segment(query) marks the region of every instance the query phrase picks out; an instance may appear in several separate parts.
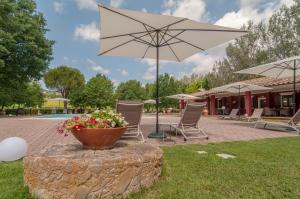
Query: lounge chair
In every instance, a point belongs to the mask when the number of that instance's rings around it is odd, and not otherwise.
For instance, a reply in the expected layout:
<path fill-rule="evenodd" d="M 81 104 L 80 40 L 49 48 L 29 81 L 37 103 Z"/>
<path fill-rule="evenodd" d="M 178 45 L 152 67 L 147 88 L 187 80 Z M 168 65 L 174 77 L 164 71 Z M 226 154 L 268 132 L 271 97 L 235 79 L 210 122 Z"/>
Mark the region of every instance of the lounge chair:
<path fill-rule="evenodd" d="M 122 102 L 118 102 L 116 108 L 116 110 L 117 112 L 122 114 L 122 115 L 128 123 L 128 127 L 127 130 L 122 137 L 124 138 L 128 138 L 133 137 L 137 138 L 140 136 L 143 143 L 145 140 L 143 134 L 140 128 L 140 124 L 143 111 L 144 104 L 142 103 Z"/>
<path fill-rule="evenodd" d="M 247 117 L 248 122 L 253 121 L 257 120 L 256 121 L 260 120 L 264 111 L 264 109 L 262 108 L 257 108 L 256 110 L 255 108 L 251 116 L 249 117 Z"/>
<path fill-rule="evenodd" d="M 238 116 L 239 109 L 232 109 L 229 115 L 220 116 L 221 119 L 236 119 Z"/>
<path fill-rule="evenodd" d="M 260 120 L 255 123 L 254 128 L 256 128 L 258 124 L 264 124 L 264 128 L 266 128 L 268 124 L 280 125 L 281 126 L 290 128 L 294 130 L 298 133 L 300 133 L 299 126 L 296 125 L 299 123 L 300 123 L 300 108 L 287 123 L 283 122 L 274 122 L 270 121 Z"/>
<path fill-rule="evenodd" d="M 183 136 L 185 142 L 187 139 L 191 139 L 204 138 L 208 139 L 208 135 L 206 134 L 204 130 L 199 127 L 198 123 L 200 119 L 204 108 L 203 104 L 187 104 L 184 110 L 179 123 L 177 124 L 171 124 L 170 123 L 171 127 L 175 128 L 175 132 L 179 131 Z"/>

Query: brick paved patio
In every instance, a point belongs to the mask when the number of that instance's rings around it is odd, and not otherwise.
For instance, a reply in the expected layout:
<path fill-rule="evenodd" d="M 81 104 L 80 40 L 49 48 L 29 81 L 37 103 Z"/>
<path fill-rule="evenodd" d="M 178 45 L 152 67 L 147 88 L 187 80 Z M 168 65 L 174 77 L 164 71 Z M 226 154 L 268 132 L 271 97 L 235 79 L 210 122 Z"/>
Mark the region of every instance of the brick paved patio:
<path fill-rule="evenodd" d="M 29 155 L 38 152 L 45 147 L 50 146 L 54 144 L 69 143 L 77 142 L 72 136 L 64 137 L 56 133 L 56 126 L 63 120 L 47 119 L 14 118 L 0 118 L 0 140 L 8 137 L 17 136 L 24 138 L 29 143 Z M 203 117 L 200 121 L 199 125 L 205 130 L 209 137 L 209 140 L 189 140 L 185 143 L 200 143 L 221 142 L 229 141 L 248 140 L 294 136 L 298 135 L 295 133 L 270 130 L 248 128 L 253 125 L 246 122 L 223 120 L 220 120 L 215 118 Z M 142 119 L 142 129 L 146 139 L 148 132 L 149 133 L 154 130 L 155 116 L 144 116 Z M 182 136 L 172 136 L 164 142 L 161 140 L 145 139 L 147 143 L 172 145 L 173 144 L 183 144 L 184 143 Z M 175 123 L 179 121 L 179 117 L 173 116 L 163 116 L 159 118 L 162 123 L 166 123 L 170 122 Z M 125 142 L 135 142 L 132 139 Z"/>

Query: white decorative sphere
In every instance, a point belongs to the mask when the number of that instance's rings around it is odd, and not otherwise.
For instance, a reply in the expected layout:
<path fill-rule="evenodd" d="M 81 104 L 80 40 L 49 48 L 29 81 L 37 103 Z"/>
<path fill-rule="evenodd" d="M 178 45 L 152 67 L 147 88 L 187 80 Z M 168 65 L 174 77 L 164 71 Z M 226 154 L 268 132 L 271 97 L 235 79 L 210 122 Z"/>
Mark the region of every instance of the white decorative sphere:
<path fill-rule="evenodd" d="M 28 148 L 28 146 L 25 140 L 19 137 L 11 137 L 5 139 L 0 142 L 0 162 L 3 161 L 14 161 L 19 159 L 25 156 Z"/>

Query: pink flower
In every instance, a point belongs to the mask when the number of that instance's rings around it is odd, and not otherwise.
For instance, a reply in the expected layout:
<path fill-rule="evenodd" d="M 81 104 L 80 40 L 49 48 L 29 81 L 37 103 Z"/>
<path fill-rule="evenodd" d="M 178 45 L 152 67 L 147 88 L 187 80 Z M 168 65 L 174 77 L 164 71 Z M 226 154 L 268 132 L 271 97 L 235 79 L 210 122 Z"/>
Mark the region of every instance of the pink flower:
<path fill-rule="evenodd" d="M 64 128 L 60 126 L 60 127 L 57 128 L 57 132 L 61 134 L 64 133 Z"/>
<path fill-rule="evenodd" d="M 94 118 L 90 118 L 88 122 L 91 124 L 96 124 L 96 120 Z"/>
<path fill-rule="evenodd" d="M 77 124 L 72 127 L 76 130 L 79 130 L 85 127 L 81 124 Z"/>

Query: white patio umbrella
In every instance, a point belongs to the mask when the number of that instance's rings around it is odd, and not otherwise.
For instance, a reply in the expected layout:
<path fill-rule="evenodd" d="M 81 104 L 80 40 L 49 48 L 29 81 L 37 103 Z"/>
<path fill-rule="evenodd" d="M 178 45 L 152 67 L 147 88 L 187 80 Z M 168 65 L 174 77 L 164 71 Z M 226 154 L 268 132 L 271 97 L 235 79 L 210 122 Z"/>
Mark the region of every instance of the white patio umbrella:
<path fill-rule="evenodd" d="M 178 94 L 169 96 L 166 97 L 169 98 L 181 100 L 189 100 L 194 99 L 198 99 L 200 98 L 192 95 L 191 95 L 180 93 L 182 94 Z"/>
<path fill-rule="evenodd" d="M 238 95 L 238 100 L 239 116 L 240 118 L 240 94 L 247 91 L 255 91 L 264 90 L 268 90 L 272 89 L 272 88 L 260 86 L 258 85 L 245 83 L 243 82 L 234 82 L 236 83 L 229 84 L 219 87 L 217 87 L 213 89 L 212 90 L 224 92 L 237 93 Z"/>
<path fill-rule="evenodd" d="M 235 73 L 248 74 L 252 74 L 270 77 L 277 78 L 289 77 L 293 76 L 293 111 L 295 114 L 295 108 L 296 102 L 295 104 L 296 92 L 296 76 L 300 74 L 300 56 L 296 56 L 274 62 L 246 69 L 237 72 Z"/>
<path fill-rule="evenodd" d="M 161 137 L 159 133 L 158 114 L 159 90 L 159 84 L 158 80 L 159 72 L 159 60 L 181 61 L 190 56 L 200 51 L 204 51 L 210 48 L 246 34 L 246 31 L 203 23 L 201 23 L 184 18 L 147 13 L 143 12 L 132 11 L 99 5 L 100 13 L 100 29 L 101 33 L 100 44 L 100 51 L 99 55 L 118 56 L 124 56 L 136 58 L 147 58 L 156 59 L 156 130 L 155 134 L 151 134 L 152 137 Z"/>
<path fill-rule="evenodd" d="M 182 93 L 180 94 L 179 94 L 168 96 L 166 97 L 168 98 L 180 100 L 180 106 L 181 112 L 184 107 L 184 101 L 195 99 L 199 99 L 200 98 L 195 96 Z"/>

